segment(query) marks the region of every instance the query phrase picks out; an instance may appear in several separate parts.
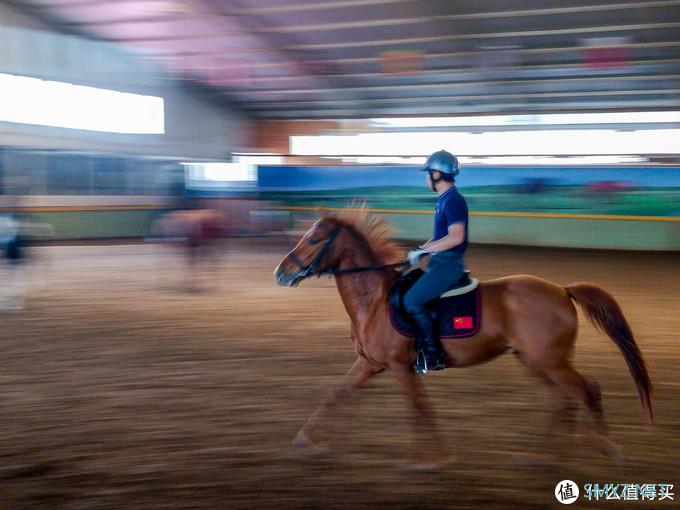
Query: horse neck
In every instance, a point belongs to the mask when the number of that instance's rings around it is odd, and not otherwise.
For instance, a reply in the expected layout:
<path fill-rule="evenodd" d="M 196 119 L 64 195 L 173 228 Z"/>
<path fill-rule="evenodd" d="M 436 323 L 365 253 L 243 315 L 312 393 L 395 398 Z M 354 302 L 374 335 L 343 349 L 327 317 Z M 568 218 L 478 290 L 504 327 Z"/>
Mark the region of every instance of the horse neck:
<path fill-rule="evenodd" d="M 365 272 L 351 273 L 339 275 L 335 277 L 338 290 L 346 310 L 354 325 L 359 327 L 374 315 L 375 307 L 385 300 L 389 281 L 388 271 L 367 271 Z M 341 251 L 341 257 L 338 269 L 344 270 L 383 264 L 368 247 L 364 247 L 351 236 L 346 234 L 342 239 L 348 241 Z"/>

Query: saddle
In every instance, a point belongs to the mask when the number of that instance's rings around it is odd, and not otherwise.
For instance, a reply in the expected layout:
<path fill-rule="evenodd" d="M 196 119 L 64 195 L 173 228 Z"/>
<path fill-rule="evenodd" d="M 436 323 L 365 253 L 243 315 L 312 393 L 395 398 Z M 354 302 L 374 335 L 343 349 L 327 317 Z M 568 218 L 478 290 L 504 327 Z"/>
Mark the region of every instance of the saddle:
<path fill-rule="evenodd" d="M 433 319 L 439 339 L 468 337 L 478 333 L 481 323 L 481 306 L 479 280 L 470 277 L 470 271 L 466 270 L 462 278 L 438 298 L 426 303 L 426 309 Z M 406 293 L 418 280 L 425 272 L 418 268 L 403 274 L 394 284 L 389 293 L 389 302 L 390 318 L 393 326 L 402 336 L 412 337 L 416 336 L 414 324 L 403 306 L 403 298 Z"/>

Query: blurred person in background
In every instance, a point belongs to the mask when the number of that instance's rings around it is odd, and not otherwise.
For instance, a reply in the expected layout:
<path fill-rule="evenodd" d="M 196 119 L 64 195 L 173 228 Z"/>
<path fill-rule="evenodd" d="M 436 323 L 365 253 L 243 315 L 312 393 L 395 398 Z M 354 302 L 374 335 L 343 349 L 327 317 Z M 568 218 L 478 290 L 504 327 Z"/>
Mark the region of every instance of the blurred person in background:
<path fill-rule="evenodd" d="M 439 195 L 434 214 L 434 231 L 431 239 L 409 254 L 409 261 L 415 266 L 424 255 L 432 255 L 425 273 L 406 294 L 404 298 L 404 306 L 413 319 L 417 328 L 417 345 L 418 355 L 414 370 L 419 373 L 445 369 L 445 357 L 432 320 L 425 307 L 426 303 L 439 297 L 463 277 L 465 268 L 463 259 L 468 242 L 468 207 L 465 199 L 458 191 L 455 185 L 455 178 L 459 171 L 458 158 L 443 149 L 434 153 L 428 158 L 422 171 L 427 172 L 427 182 L 429 187 Z"/>
<path fill-rule="evenodd" d="M 23 280 L 20 266 L 26 256 L 26 239 L 22 232 L 21 223 L 17 216 L 15 211 L 17 204 L 16 198 L 6 197 L 0 205 L 0 252 L 4 259 L 2 265 L 2 275 L 0 279 L 0 310 L 11 310 L 20 309 L 23 305 Z"/>

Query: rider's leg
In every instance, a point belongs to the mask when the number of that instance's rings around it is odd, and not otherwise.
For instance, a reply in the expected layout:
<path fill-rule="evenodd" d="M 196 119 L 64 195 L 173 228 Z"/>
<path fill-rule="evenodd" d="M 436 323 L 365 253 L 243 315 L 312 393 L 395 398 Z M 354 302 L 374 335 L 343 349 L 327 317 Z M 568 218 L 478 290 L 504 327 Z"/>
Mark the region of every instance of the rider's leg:
<path fill-rule="evenodd" d="M 418 356 L 413 368 L 418 373 L 426 373 L 430 371 L 446 369 L 446 358 L 436 333 L 434 321 L 426 311 L 418 313 L 411 312 L 411 316 L 417 328 L 417 352 Z"/>
<path fill-rule="evenodd" d="M 427 302 L 437 298 L 463 276 L 463 265 L 461 259 L 445 254 L 435 254 L 432 258 L 426 272 L 404 296 L 404 306 L 406 310 L 413 318 L 416 324 L 418 337 L 420 344 L 417 349 L 422 350 L 423 357 L 419 356 L 414 369 L 418 372 L 423 373 L 433 370 L 439 370 L 445 368 L 445 357 L 435 331 L 435 326 L 432 319 L 426 310 L 425 306 Z"/>

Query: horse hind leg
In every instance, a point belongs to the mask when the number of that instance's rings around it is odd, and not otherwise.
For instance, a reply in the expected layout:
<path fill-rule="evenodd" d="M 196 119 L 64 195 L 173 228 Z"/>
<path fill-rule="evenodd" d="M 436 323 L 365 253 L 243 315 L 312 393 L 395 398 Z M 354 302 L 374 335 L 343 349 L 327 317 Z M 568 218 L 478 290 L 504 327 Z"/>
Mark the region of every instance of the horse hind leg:
<path fill-rule="evenodd" d="M 590 419 L 591 429 L 597 448 L 604 454 L 618 462 L 623 462 L 624 458 L 620 448 L 609 437 L 602 407 L 600 386 L 594 378 L 586 378 L 569 365 L 565 365 L 559 368 L 547 370 L 545 375 L 566 395 L 570 395 L 585 403 Z"/>

